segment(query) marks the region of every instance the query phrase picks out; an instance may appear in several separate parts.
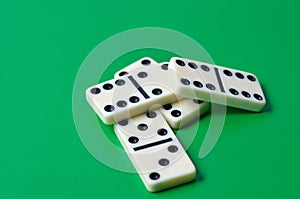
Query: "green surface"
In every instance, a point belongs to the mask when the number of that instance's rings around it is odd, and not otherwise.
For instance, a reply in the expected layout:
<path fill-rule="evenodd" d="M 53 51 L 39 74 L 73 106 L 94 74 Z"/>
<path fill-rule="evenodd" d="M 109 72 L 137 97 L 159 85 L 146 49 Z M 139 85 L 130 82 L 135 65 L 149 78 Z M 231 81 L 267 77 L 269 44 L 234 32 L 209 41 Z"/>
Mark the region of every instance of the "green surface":
<path fill-rule="evenodd" d="M 176 3 L 172 1 L 138 1 L 127 2 L 123 1 L 94 2 L 82 1 L 52 1 L 46 2 L 20 1 L 0 2 L 1 29 L 0 33 L 1 63 L 0 79 L 1 89 L 1 135 L 0 198 L 173 198 L 300 198 L 299 184 L 300 152 L 299 110 L 299 68 L 300 2 L 291 0 L 279 1 L 184 1 Z M 173 29 L 188 35 L 202 44 L 217 64 L 228 66 L 249 71 L 257 75 L 263 85 L 268 101 L 268 107 L 263 113 L 255 114 L 232 109 L 228 110 L 226 121 L 221 137 L 212 152 L 204 159 L 198 159 L 198 151 L 204 136 L 200 132 L 188 152 L 202 176 L 195 182 L 177 188 L 154 194 L 147 192 L 138 175 L 120 172 L 105 166 L 92 157 L 82 144 L 77 134 L 72 117 L 72 90 L 76 74 L 83 60 L 98 43 L 115 34 L 128 29 L 148 26 L 155 26 Z M 143 56 L 151 56 L 159 61 L 164 61 L 170 54 L 152 50 L 135 52 L 138 59 Z M 116 61 L 116 63 L 125 65 L 136 56 L 132 53 Z M 206 116 L 200 124 L 199 132 L 204 131 L 209 122 L 210 117 Z M 114 63 L 109 70 L 116 71 L 122 67 Z M 111 78 L 112 73 L 106 73 L 105 79 Z"/>

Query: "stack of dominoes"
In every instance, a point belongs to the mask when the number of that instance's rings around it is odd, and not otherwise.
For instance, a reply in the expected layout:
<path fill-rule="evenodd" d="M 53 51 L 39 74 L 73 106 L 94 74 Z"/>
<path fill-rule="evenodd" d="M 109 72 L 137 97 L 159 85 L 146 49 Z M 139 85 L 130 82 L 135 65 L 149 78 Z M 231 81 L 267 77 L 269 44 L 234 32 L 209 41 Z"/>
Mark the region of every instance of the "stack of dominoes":
<path fill-rule="evenodd" d="M 149 57 L 145 57 L 133 63 L 115 74 L 114 79 L 98 84 L 87 89 L 86 94 L 88 102 L 105 124 L 114 124 L 115 132 L 135 168 L 149 191 L 155 192 L 194 180 L 196 175 L 196 169 L 172 130 L 184 127 L 188 123 L 208 111 L 211 103 L 217 103 L 246 110 L 258 112 L 262 110 L 265 104 L 265 98 L 260 85 L 256 76 L 250 73 L 196 61 L 175 57 L 168 62 L 158 63 Z"/>

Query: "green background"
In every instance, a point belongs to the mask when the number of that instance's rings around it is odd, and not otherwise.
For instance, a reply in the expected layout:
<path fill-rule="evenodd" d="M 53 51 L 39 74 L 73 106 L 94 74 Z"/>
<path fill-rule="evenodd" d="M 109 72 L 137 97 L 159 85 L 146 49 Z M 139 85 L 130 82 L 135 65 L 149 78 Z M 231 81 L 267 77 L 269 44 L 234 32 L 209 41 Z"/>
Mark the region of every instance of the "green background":
<path fill-rule="evenodd" d="M 299 183 L 300 153 L 299 108 L 298 104 L 299 92 L 299 66 L 300 4 L 296 0 L 274 1 L 187 1 L 116 1 L 35 1 L 13 1 L 0 3 L 0 31 L 1 65 L 0 74 L 1 96 L 1 135 L 0 198 L 144 198 L 300 198 Z M 254 73 L 259 77 L 265 91 L 268 103 L 267 107 L 263 113 L 258 114 L 232 109 L 228 110 L 226 121 L 221 137 L 212 152 L 202 160 L 197 157 L 204 135 L 199 133 L 188 152 L 202 177 L 198 177 L 196 181 L 180 187 L 154 194 L 147 192 L 138 175 L 120 172 L 105 166 L 92 157 L 82 144 L 76 131 L 72 114 L 72 90 L 76 74 L 83 60 L 94 47 L 102 41 L 115 34 L 129 29 L 152 26 L 174 29 L 188 35 L 200 43 L 208 52 L 217 64 L 229 66 Z M 114 72 L 133 61 L 144 56 L 151 56 L 158 61 L 165 61 L 170 57 L 169 53 L 152 50 L 141 50 L 121 57 L 109 68 Z M 208 114 L 200 123 L 199 132 L 206 128 L 210 119 Z M 106 73 L 105 79 L 112 78 L 112 73 Z M 110 134 L 111 140 L 116 138 Z"/>

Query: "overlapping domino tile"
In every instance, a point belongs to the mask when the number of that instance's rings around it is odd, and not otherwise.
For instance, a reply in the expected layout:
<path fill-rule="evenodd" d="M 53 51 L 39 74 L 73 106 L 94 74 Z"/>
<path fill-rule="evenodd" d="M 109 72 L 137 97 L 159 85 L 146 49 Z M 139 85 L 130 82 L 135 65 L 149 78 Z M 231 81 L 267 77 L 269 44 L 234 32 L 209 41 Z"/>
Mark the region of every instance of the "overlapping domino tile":
<path fill-rule="evenodd" d="M 181 99 L 178 101 L 171 103 L 165 104 L 163 107 L 158 109 L 161 112 L 168 123 L 173 129 L 177 129 L 185 125 L 189 122 L 200 116 L 207 112 L 210 106 L 210 103 L 199 100 L 193 99 L 189 99 L 185 98 L 187 99 Z M 156 63 L 159 68 L 160 66 L 162 70 L 168 70 L 168 62 L 163 62 L 159 64 L 151 58 L 149 57 L 145 57 L 140 60 L 140 65 L 134 64 L 135 65 L 130 65 L 126 67 L 119 71 L 115 74 L 115 78 L 116 78 L 130 74 L 132 70 L 139 68 L 143 68 L 148 66 L 149 65 L 144 63 Z"/>
<path fill-rule="evenodd" d="M 176 137 L 159 111 L 150 111 L 150 112 L 128 119 L 120 121 L 114 126 L 116 134 L 145 185 L 149 191 L 154 192 L 158 191 L 178 185 L 194 180 L 196 175 L 196 170 L 192 162 Z"/>
<path fill-rule="evenodd" d="M 177 83 L 175 71 L 169 70 L 164 70 L 155 63 L 150 62 L 146 68 L 138 67 L 132 70 L 130 74 L 123 77 L 117 78 L 92 86 L 86 90 L 86 96 L 87 100 L 96 113 L 97 113 L 104 123 L 111 124 L 123 119 L 131 117 L 146 112 L 154 105 L 160 104 L 162 105 L 177 100 L 173 90 L 169 87 Z M 139 60 L 130 66 L 139 65 L 143 62 Z"/>
<path fill-rule="evenodd" d="M 119 71 L 114 74 L 114 78 L 119 78 L 126 75 L 134 70 L 139 68 L 142 69 L 147 69 L 150 65 L 150 67 L 154 65 L 159 65 L 155 60 L 150 57 L 144 57 L 139 60 L 123 68 Z"/>
<path fill-rule="evenodd" d="M 161 108 L 158 109 L 162 114 L 170 126 L 174 129 L 178 129 L 185 126 L 186 125 L 197 118 L 199 118 L 205 114 L 209 109 L 210 105 L 210 103 L 201 100 L 195 99 L 190 99 L 186 98 L 179 101 L 167 104 L 166 104 Z"/>
<path fill-rule="evenodd" d="M 266 103 L 265 98 L 257 77 L 253 74 L 246 72 L 201 62 L 175 57 L 173 57 L 169 63 L 169 67 L 175 70 L 175 71 L 182 76 L 177 78 L 179 83 L 176 88 L 176 94 L 186 97 L 190 97 L 196 94 L 198 99 L 223 104 L 234 107 L 257 112 L 262 110 Z"/>

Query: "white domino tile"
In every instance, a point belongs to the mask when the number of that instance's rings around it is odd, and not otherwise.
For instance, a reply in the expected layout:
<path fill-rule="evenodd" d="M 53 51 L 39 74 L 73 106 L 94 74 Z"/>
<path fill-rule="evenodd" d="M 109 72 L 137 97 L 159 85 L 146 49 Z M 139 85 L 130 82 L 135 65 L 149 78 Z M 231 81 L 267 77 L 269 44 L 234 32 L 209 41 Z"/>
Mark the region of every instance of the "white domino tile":
<path fill-rule="evenodd" d="M 154 106 L 158 107 L 161 105 L 178 100 L 177 99 L 172 89 L 177 82 L 176 77 L 177 76 L 175 72 L 171 70 L 164 70 L 155 63 L 150 62 L 146 67 L 135 67 L 142 64 L 141 60 L 137 61 L 130 66 L 137 68 L 132 70 L 130 74 L 123 77 L 119 77 L 93 86 L 86 90 L 86 96 L 87 100 L 96 113 L 97 113 L 104 123 L 111 124 L 123 119 L 131 117 L 145 112 Z"/>
<path fill-rule="evenodd" d="M 174 129 L 178 129 L 185 126 L 186 125 L 197 118 L 199 118 L 209 110 L 210 104 L 210 103 L 201 100 L 195 99 L 190 99 L 186 98 L 179 101 L 167 104 L 166 104 L 161 108 L 157 109 L 163 114 L 163 116 L 171 127 Z"/>
<path fill-rule="evenodd" d="M 191 98 L 196 94 L 198 99 L 216 103 L 224 104 L 230 106 L 247 110 L 258 112 L 262 110 L 266 103 L 265 98 L 257 77 L 253 74 L 242 71 L 210 64 L 176 57 L 173 57 L 169 63 L 169 67 L 175 70 L 182 77 L 178 77 L 179 84 L 176 87 L 175 93 L 184 97 Z"/>
<path fill-rule="evenodd" d="M 207 112 L 208 108 L 209 110 L 210 103 L 201 101 L 200 100 L 186 99 L 180 99 L 180 100 L 173 103 L 169 103 L 165 105 L 161 108 L 159 110 L 167 121 L 170 126 L 174 129 L 177 129 L 185 125 L 191 121 L 202 115 Z M 140 60 L 140 65 L 135 64 L 131 65 L 128 66 L 119 71 L 115 74 L 115 78 L 123 76 L 130 74 L 132 70 L 136 69 L 139 67 L 143 68 L 148 66 L 150 62 L 152 63 L 156 63 L 158 67 L 160 67 L 164 70 L 168 70 L 168 62 L 164 62 L 157 64 L 158 63 L 151 58 L 149 57 L 144 57 L 144 58 Z"/>
<path fill-rule="evenodd" d="M 196 175 L 196 170 L 192 162 L 176 137 L 159 111 L 150 111 L 150 112 L 128 119 L 120 121 L 114 127 L 116 134 L 134 166 L 148 190 L 152 192 L 158 191 L 182 184 L 194 180 Z"/>
<path fill-rule="evenodd" d="M 123 76 L 127 75 L 134 70 L 138 68 L 143 69 L 147 69 L 147 67 L 154 65 L 159 65 L 155 60 L 149 57 L 146 57 L 142 58 L 136 62 L 133 63 L 123 68 L 119 71 L 114 74 L 114 78 L 119 78 Z"/>

